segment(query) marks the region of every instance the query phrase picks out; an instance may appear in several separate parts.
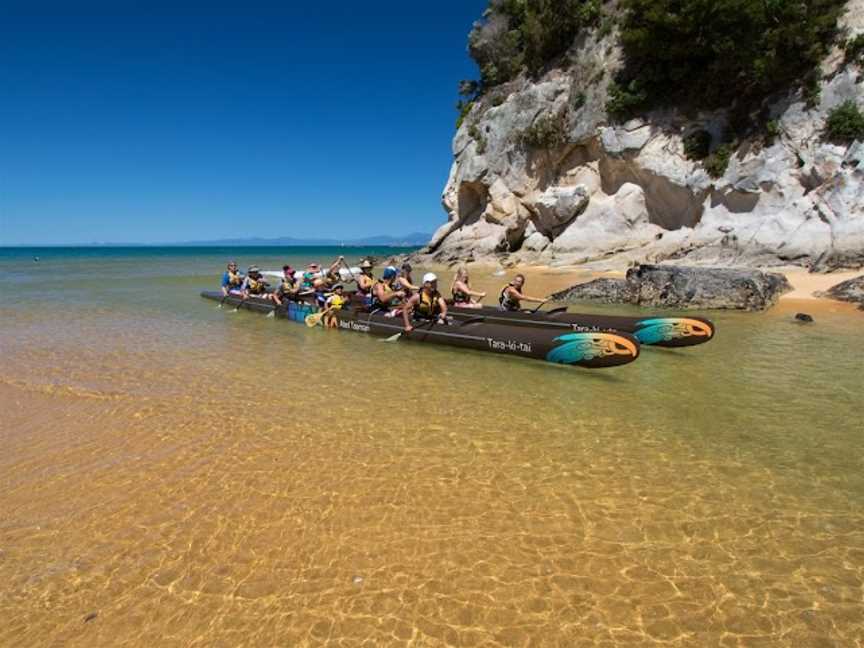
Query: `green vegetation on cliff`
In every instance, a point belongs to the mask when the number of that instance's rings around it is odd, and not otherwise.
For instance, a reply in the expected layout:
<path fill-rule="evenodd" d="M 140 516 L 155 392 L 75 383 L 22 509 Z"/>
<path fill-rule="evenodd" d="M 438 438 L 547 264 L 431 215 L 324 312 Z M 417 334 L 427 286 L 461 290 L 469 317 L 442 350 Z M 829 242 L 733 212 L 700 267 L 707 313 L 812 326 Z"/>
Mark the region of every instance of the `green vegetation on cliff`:
<path fill-rule="evenodd" d="M 675 103 L 704 108 L 753 106 L 772 93 L 797 85 L 806 85 L 811 75 L 818 74 L 818 65 L 826 55 L 837 33 L 837 22 L 846 0 L 810 0 L 806 2 L 782 0 L 623 0 L 624 13 L 621 34 L 626 64 L 621 80 L 634 85 L 645 97 L 638 109 Z"/>
<path fill-rule="evenodd" d="M 489 7 L 469 36 L 469 50 L 480 70 L 480 82 L 473 87 L 477 96 L 524 73 L 536 75 L 553 66 L 562 64 L 561 59 L 583 29 L 599 27 L 601 33 L 609 33 L 613 21 L 619 23 L 625 66 L 610 88 L 608 110 L 612 117 L 621 119 L 661 105 L 681 105 L 693 108 L 732 108 L 745 115 L 774 93 L 799 86 L 809 102 L 815 99 L 813 89 L 818 87 L 818 67 L 837 35 L 837 24 L 846 0 L 620 0 L 614 3 L 597 0 L 490 0 Z M 860 58 L 864 45 L 851 40 L 846 49 L 850 58 Z"/>
<path fill-rule="evenodd" d="M 469 51 L 480 69 L 482 86 L 488 88 L 509 81 L 523 71 L 534 75 L 567 51 L 581 28 L 598 24 L 600 13 L 600 0 L 492 0 L 485 16 L 485 21 L 476 25 L 469 37 Z"/>
<path fill-rule="evenodd" d="M 864 140 L 864 116 L 854 101 L 848 100 L 832 110 L 828 116 L 825 127 L 825 135 L 832 141 L 839 143 L 848 144 L 856 140 Z"/>

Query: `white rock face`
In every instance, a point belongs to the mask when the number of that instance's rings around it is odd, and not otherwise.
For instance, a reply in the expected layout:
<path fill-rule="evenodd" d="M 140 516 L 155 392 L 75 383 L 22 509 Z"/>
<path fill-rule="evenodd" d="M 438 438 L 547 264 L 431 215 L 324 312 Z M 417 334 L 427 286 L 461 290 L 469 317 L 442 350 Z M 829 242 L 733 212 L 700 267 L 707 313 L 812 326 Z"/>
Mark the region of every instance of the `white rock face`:
<path fill-rule="evenodd" d="M 683 138 L 697 129 L 709 131 L 717 142 L 727 123 L 723 111 L 689 118 L 665 110 L 621 125 L 610 125 L 605 112 L 607 85 L 621 63 L 614 33 L 598 43 L 592 36 L 571 52 L 572 68 L 551 71 L 537 83 L 519 79 L 491 92 L 476 105 L 453 139 L 454 162 L 441 200 L 450 219 L 437 232 L 424 253 L 437 261 L 487 260 L 553 263 L 588 263 L 615 268 L 635 261 L 651 263 L 673 258 L 680 262 L 734 265 L 800 264 L 818 269 L 864 264 L 864 142 L 845 147 L 825 142 L 821 135 L 829 111 L 850 98 L 864 108 L 864 90 L 857 65 L 847 65 L 838 49 L 824 62 L 820 105 L 810 111 L 794 94 L 771 110 L 781 133 L 771 145 L 758 143 L 735 152 L 722 178 L 711 178 L 700 163 L 685 159 Z M 538 120 L 565 114 L 569 144 L 552 150 L 530 148 L 522 137 Z M 864 0 L 850 0 L 844 21 L 849 37 L 864 31 Z"/>

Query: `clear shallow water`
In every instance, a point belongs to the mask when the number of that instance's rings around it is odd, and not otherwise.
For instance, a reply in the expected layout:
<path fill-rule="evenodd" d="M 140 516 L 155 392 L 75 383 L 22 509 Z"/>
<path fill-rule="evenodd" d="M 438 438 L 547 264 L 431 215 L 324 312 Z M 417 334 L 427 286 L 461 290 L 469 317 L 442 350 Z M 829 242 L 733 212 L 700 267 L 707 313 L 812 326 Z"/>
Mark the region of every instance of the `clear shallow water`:
<path fill-rule="evenodd" d="M 843 305 L 818 307 L 815 326 L 794 325 L 790 304 L 766 314 L 711 314 L 720 333 L 708 346 L 682 350 L 645 349 L 638 363 L 613 370 L 589 371 L 315 330 L 246 313 L 231 314 L 196 296 L 201 288 L 215 286 L 226 258 L 276 268 L 284 261 L 330 260 L 338 250 L 147 249 L 0 251 L 0 267 L 6 279 L 0 302 L 0 581 L 0 645 L 382 645 L 502 645 L 854 646 L 864 644 L 863 316 Z M 529 289 L 543 293 L 579 278 L 549 273 L 530 277 Z M 491 292 L 503 280 L 477 271 L 473 283 Z"/>

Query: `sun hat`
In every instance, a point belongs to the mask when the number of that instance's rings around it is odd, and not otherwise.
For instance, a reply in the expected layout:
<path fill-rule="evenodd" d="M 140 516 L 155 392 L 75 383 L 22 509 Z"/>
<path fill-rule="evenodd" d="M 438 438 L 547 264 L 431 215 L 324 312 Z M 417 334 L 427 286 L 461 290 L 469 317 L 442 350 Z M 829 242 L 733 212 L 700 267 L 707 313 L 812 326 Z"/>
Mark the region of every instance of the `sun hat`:
<path fill-rule="evenodd" d="M 255 274 L 260 273 L 260 268 L 255 265 L 251 265 L 248 270 L 248 274 Z"/>
<path fill-rule="evenodd" d="M 433 273 L 426 273 L 423 277 L 423 282 L 426 283 L 433 283 L 437 281 L 438 280 L 437 276 Z"/>
<path fill-rule="evenodd" d="M 360 264 L 359 268 L 364 269 L 371 269 L 373 266 L 371 262 L 367 259 L 364 259 Z"/>

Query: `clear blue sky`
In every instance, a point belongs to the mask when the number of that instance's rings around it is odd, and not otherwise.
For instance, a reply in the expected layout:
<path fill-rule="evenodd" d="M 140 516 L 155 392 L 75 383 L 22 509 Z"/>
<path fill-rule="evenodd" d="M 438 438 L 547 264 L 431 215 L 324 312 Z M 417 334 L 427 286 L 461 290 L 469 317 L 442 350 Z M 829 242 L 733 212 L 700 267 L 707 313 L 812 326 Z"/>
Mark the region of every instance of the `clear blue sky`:
<path fill-rule="evenodd" d="M 446 219 L 439 200 L 450 165 L 458 80 L 478 76 L 466 50 L 467 32 L 486 6 L 486 0 L 395 1 L 218 2 L 195 4 L 151 2 L 7 2 L 0 13 L 0 245 L 52 243 L 153 242 L 255 236 L 353 236 L 433 230 Z"/>

